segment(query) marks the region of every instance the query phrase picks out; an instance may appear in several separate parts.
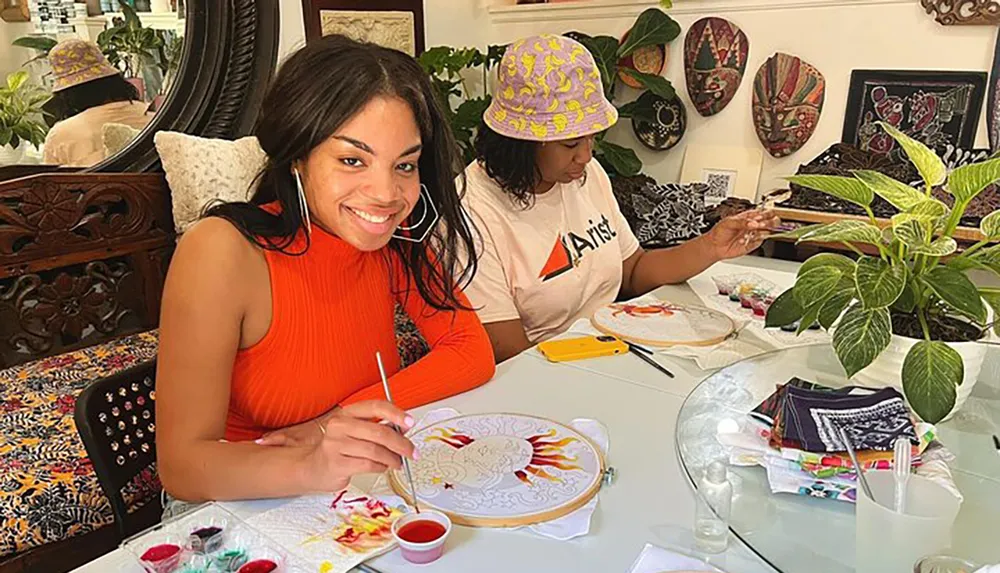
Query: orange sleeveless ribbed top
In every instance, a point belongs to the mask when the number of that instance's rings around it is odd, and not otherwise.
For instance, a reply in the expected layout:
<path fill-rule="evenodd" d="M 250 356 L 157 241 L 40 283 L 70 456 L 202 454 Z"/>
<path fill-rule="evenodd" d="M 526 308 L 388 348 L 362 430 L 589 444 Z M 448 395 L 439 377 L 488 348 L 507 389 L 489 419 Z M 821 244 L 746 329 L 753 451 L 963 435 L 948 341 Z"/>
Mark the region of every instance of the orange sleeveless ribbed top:
<path fill-rule="evenodd" d="M 298 424 L 324 414 L 335 406 L 368 399 L 385 399 L 374 353 L 380 351 L 396 404 L 405 410 L 470 389 L 488 380 L 494 373 L 494 359 L 487 334 L 473 311 L 437 311 L 425 303 L 395 255 L 387 248 L 373 252 L 363 252 L 313 224 L 310 247 L 299 257 L 265 250 L 271 285 L 272 315 L 269 330 L 258 343 L 237 353 L 232 374 L 230 401 L 225 437 L 230 441 L 252 440 L 271 430 Z M 431 353 L 401 372 L 394 331 L 394 306 L 399 301 L 430 344 Z M 305 243 L 303 233 L 287 251 L 300 252 Z"/>

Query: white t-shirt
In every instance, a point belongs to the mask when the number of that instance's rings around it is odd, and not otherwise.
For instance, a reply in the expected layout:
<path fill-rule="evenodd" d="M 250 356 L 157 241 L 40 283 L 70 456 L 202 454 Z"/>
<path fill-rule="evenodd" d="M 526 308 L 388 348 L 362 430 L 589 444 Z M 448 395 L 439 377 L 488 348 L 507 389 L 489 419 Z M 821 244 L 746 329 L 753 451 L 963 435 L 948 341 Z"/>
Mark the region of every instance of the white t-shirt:
<path fill-rule="evenodd" d="M 607 174 L 595 159 L 587 165 L 585 178 L 566 184 L 557 184 L 547 193 L 535 196 L 533 204 L 527 209 L 518 204 L 493 181 L 477 161 L 465 169 L 466 187 L 463 203 L 478 231 L 477 247 L 480 252 L 477 273 L 465 292 L 484 323 L 520 319 L 530 342 L 537 343 L 566 331 L 578 319 L 591 317 L 596 310 L 614 301 L 622 285 L 622 262 L 636 252 L 639 244 L 617 206 Z"/>

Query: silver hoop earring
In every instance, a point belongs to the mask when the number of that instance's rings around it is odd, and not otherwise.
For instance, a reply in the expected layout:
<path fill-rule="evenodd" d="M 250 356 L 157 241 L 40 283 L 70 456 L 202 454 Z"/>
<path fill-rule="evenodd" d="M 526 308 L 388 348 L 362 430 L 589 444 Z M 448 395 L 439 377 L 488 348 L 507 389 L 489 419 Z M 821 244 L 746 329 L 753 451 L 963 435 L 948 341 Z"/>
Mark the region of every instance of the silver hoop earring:
<path fill-rule="evenodd" d="M 307 203 L 301 176 L 299 170 L 293 167 L 293 172 L 296 183 L 298 200 L 299 204 L 301 217 L 305 224 L 307 234 L 311 234 L 311 223 L 309 215 Z"/>
<path fill-rule="evenodd" d="M 398 239 L 415 243 L 420 243 L 424 241 L 436 224 L 440 217 L 439 213 L 431 198 L 429 191 L 425 184 L 420 184 L 420 202 L 424 207 L 421 217 L 416 223 L 408 226 L 398 226 L 392 237 Z M 414 231 L 423 225 L 429 213 L 433 213 L 430 221 L 418 239 L 408 235 L 409 232 Z"/>

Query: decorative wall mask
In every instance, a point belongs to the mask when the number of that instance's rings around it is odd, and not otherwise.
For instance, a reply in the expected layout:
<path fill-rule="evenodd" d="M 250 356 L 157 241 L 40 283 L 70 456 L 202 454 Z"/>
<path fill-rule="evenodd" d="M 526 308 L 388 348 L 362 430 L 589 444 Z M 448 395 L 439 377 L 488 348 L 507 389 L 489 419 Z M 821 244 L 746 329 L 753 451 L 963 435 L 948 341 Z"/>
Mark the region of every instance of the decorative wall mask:
<path fill-rule="evenodd" d="M 921 0 L 922 5 L 928 14 L 932 14 L 941 25 L 994 25 L 1000 23 L 1000 3 L 995 0 Z"/>
<path fill-rule="evenodd" d="M 738 89 L 746 68 L 749 51 L 749 40 L 742 30 L 735 24 L 724 19 L 715 17 L 708 17 L 696 21 L 686 33 L 684 48 L 684 64 L 687 90 L 696 110 L 703 116 L 710 116 L 719 113 L 733 98 Z"/>
<path fill-rule="evenodd" d="M 932 148 L 941 149 L 948 144 L 965 149 L 972 149 L 981 109 L 986 90 L 986 74 L 981 72 L 862 70 L 853 70 L 842 138 L 842 142 L 857 145 L 861 150 L 901 157 L 901 152 L 893 139 L 875 124 L 880 121 L 890 124 Z"/>
<path fill-rule="evenodd" d="M 686 130 L 686 110 L 680 99 L 676 96 L 669 100 L 660 97 L 650 92 L 645 92 L 641 97 L 651 99 L 651 105 L 655 112 L 657 120 L 655 123 L 635 118 L 632 119 L 632 127 L 637 139 L 647 147 L 656 151 L 663 151 L 674 147 L 682 138 Z"/>
<path fill-rule="evenodd" d="M 816 68 L 797 57 L 782 53 L 775 53 L 759 68 L 753 83 L 752 108 L 755 131 L 759 139 L 767 151 L 775 158 L 784 157 L 800 149 L 814 133 L 823 107 L 825 92 L 825 79 Z"/>
<path fill-rule="evenodd" d="M 660 75 L 666 67 L 668 52 L 665 45 L 656 45 L 639 48 L 618 62 L 619 66 L 647 74 Z M 636 89 L 643 89 L 642 84 L 623 71 L 619 71 L 619 77 L 624 84 Z M 619 45 L 623 44 L 628 39 L 628 32 L 621 39 Z"/>

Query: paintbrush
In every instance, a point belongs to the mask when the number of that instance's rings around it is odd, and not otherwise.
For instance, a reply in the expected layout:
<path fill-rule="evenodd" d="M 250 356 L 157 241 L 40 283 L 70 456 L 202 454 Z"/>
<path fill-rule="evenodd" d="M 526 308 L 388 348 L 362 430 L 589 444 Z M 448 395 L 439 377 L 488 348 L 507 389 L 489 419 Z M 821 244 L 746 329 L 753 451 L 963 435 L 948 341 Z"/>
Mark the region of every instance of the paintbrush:
<path fill-rule="evenodd" d="M 416 492 L 409 463 L 407 457 L 402 457 L 402 462 L 409 484 L 411 492 L 413 505 L 417 513 L 420 514 Z M 392 403 L 392 399 L 390 389 L 379 352 L 376 352 L 376 357 L 383 386 L 387 401 Z M 393 428 L 401 434 L 403 434 L 402 430 L 395 424 L 389 423 Z"/>
<path fill-rule="evenodd" d="M 843 426 L 838 426 L 840 435 L 853 465 L 854 466 L 858 481 L 867 497 L 873 501 L 875 500 L 874 496 L 868 483 L 863 468 L 859 462 L 856 453 L 850 440 Z"/>

